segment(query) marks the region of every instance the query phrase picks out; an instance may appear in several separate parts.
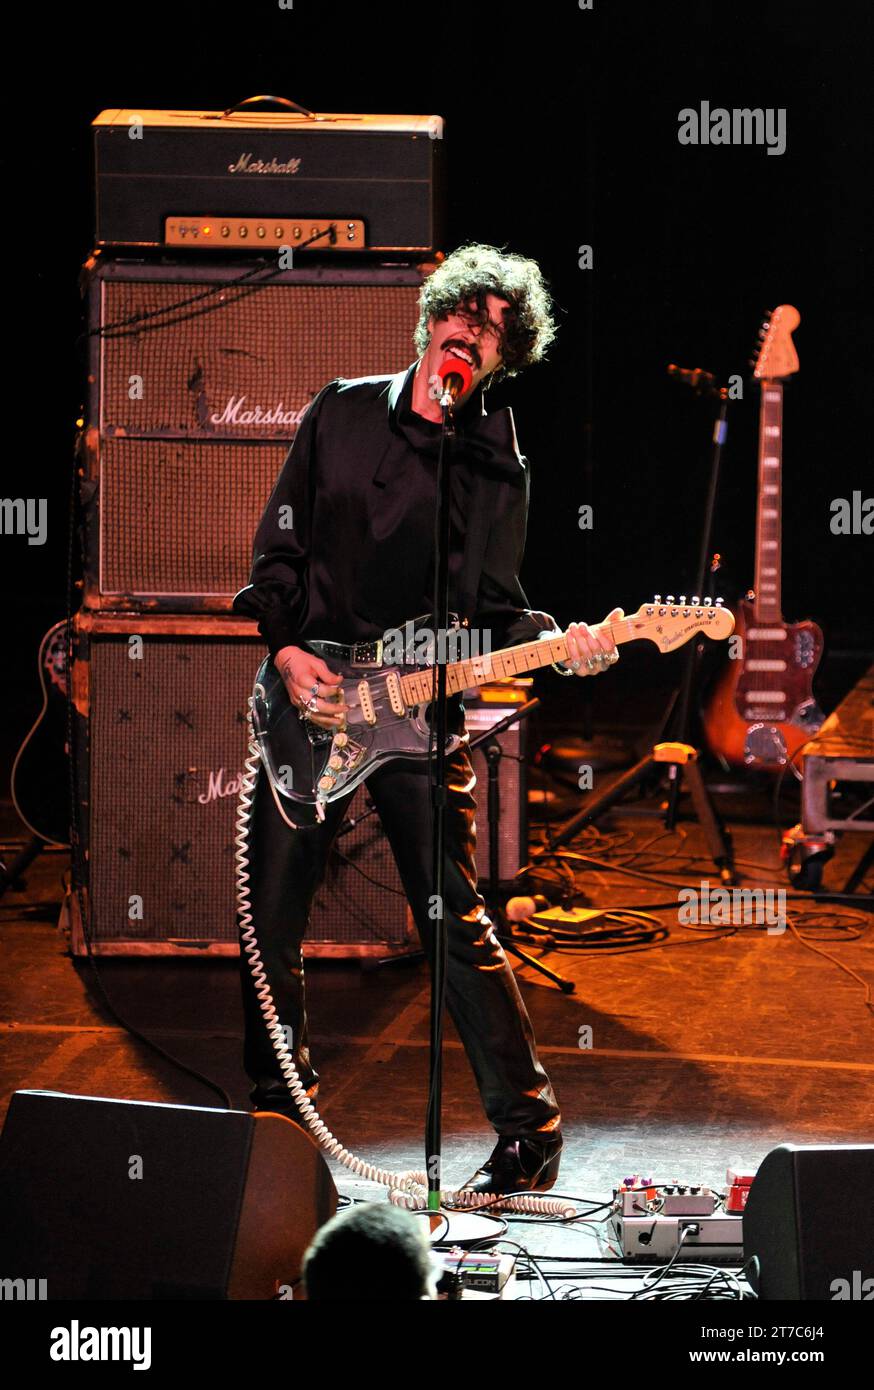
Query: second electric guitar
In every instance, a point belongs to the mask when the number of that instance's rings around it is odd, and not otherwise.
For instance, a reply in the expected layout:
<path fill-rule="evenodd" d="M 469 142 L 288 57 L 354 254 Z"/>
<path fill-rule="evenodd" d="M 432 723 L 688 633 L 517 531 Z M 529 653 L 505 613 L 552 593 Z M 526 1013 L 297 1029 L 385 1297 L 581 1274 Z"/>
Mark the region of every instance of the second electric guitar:
<path fill-rule="evenodd" d="M 812 681 L 823 651 L 823 634 L 811 620 L 787 625 L 782 615 L 781 597 L 782 427 L 783 380 L 798 371 L 799 363 L 791 336 L 801 319 L 796 308 L 784 304 L 773 311 L 763 328 L 753 376 L 761 385 L 758 461 L 758 501 L 755 555 L 755 585 L 753 594 L 740 603 L 736 631 L 742 642 L 742 658 L 727 661 L 704 712 L 703 721 L 707 747 L 726 764 L 776 770 L 787 764 L 820 726 L 824 717 L 813 696 Z"/>

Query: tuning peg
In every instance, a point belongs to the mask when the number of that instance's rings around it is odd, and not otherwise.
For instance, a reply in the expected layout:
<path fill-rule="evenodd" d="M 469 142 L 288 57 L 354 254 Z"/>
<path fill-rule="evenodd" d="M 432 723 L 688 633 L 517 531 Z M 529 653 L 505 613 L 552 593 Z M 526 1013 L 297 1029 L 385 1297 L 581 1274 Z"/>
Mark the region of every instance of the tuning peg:
<path fill-rule="evenodd" d="M 666 597 L 666 603 L 672 606 L 675 602 L 675 599 L 673 595 L 668 594 Z"/>
<path fill-rule="evenodd" d="M 696 607 L 700 606 L 700 596 L 693 596 L 691 602 L 692 606 Z"/>
<path fill-rule="evenodd" d="M 681 594 L 679 601 L 680 606 L 686 606 L 686 596 Z"/>
<path fill-rule="evenodd" d="M 717 606 L 722 606 L 724 600 L 720 597 L 715 599 L 715 605 Z"/>
<path fill-rule="evenodd" d="M 653 602 L 657 605 L 661 603 L 661 594 L 655 593 Z"/>
<path fill-rule="evenodd" d="M 706 596 L 704 599 L 704 607 L 712 607 L 712 600 L 711 596 Z"/>

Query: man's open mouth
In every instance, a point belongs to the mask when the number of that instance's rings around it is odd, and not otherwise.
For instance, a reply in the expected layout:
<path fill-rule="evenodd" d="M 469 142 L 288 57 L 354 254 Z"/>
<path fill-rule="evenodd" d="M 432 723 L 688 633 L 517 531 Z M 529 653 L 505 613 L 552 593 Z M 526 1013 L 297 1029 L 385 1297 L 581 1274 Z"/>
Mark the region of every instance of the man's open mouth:
<path fill-rule="evenodd" d="M 454 355 L 467 362 L 469 366 L 476 369 L 479 364 L 472 350 L 460 344 L 452 344 L 446 346 L 445 351 Z"/>

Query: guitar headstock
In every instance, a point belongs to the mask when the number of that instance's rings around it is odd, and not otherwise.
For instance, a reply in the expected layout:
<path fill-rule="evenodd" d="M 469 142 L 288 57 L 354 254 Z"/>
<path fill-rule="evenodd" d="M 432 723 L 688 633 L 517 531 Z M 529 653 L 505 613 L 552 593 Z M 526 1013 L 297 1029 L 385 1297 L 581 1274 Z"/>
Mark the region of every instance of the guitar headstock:
<path fill-rule="evenodd" d="M 753 362 L 753 378 L 757 380 L 786 378 L 799 370 L 799 359 L 792 340 L 792 334 L 800 323 L 800 313 L 793 305 L 780 305 L 766 316 L 759 331 L 756 356 Z"/>
<path fill-rule="evenodd" d="M 734 615 L 724 607 L 722 599 L 712 600 L 709 596 L 701 600 L 697 595 L 688 601 L 684 595 L 677 600 L 670 594 L 663 600 L 661 595 L 656 594 L 652 603 L 642 605 L 637 611 L 626 619 L 632 626 L 634 636 L 651 640 L 664 652 L 678 648 L 700 632 L 716 641 L 731 636 L 735 626 Z"/>

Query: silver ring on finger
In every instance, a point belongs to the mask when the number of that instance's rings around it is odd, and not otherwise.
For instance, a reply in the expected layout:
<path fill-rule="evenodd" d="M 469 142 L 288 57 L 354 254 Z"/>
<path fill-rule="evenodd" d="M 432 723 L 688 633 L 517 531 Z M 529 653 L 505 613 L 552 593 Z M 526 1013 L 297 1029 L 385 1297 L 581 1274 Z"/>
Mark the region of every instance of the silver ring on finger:
<path fill-rule="evenodd" d="M 310 688 L 310 694 L 312 698 L 318 697 L 318 681 Z"/>
<path fill-rule="evenodd" d="M 611 652 L 606 654 L 606 663 L 612 665 L 619 660 L 619 652 L 614 648 Z"/>
<path fill-rule="evenodd" d="M 593 657 L 588 657 L 585 662 L 586 668 L 589 672 L 593 672 L 596 668 L 597 663 Z"/>
<path fill-rule="evenodd" d="M 574 672 L 578 671 L 582 663 L 579 659 L 574 659 L 569 663 L 570 667 Z"/>

